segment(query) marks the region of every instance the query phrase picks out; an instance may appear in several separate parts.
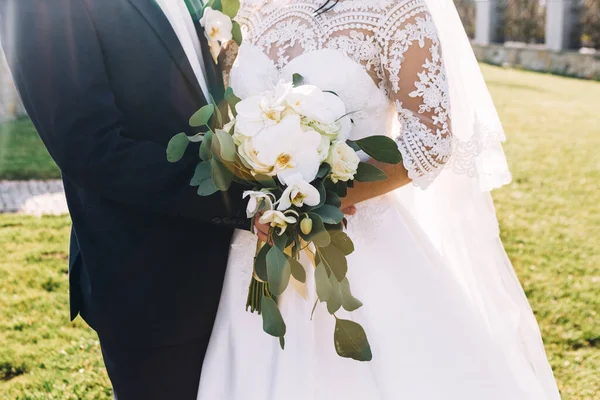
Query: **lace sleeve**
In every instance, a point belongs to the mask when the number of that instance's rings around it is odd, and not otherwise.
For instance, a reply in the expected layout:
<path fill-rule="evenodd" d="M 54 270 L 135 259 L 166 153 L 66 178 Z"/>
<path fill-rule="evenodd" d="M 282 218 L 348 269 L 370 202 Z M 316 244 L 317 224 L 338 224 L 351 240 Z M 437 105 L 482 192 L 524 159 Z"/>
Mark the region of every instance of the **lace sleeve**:
<path fill-rule="evenodd" d="M 399 148 L 403 156 L 403 162 L 414 184 L 425 189 L 438 175 L 452 153 L 452 138 L 450 118 L 448 87 L 436 28 L 430 14 L 421 6 L 411 12 L 407 13 L 400 9 L 396 12 L 388 15 L 382 25 L 379 41 L 382 47 L 381 66 L 383 70 L 384 86 L 396 108 L 400 125 L 400 131 L 397 137 Z"/>

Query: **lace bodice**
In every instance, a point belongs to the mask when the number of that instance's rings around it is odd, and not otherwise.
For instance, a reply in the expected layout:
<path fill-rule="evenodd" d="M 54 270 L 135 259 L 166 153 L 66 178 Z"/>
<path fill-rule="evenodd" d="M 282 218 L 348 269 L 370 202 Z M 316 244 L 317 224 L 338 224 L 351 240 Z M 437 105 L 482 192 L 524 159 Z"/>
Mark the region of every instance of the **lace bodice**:
<path fill-rule="evenodd" d="M 352 115 L 354 125 L 351 138 L 356 139 L 370 135 L 385 134 L 397 139 L 409 175 L 418 186 L 425 187 L 434 180 L 451 155 L 452 143 L 447 82 L 436 29 L 423 0 L 342 0 L 332 10 L 318 14 L 314 13 L 325 0 L 242 0 L 237 20 L 241 24 L 244 41 L 236 57 L 230 54 L 228 63 L 233 63 L 229 77 L 230 85 L 240 97 L 249 96 L 265 90 L 270 83 L 282 79 L 290 79 L 295 72 L 303 75 L 308 83 L 333 91 L 343 99 Z"/>

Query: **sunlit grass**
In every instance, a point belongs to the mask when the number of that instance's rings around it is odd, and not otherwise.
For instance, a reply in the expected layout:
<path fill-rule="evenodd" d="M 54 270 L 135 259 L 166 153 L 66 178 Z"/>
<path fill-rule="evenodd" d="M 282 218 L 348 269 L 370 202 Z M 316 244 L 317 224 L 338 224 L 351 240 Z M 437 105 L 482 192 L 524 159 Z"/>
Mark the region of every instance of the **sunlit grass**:
<path fill-rule="evenodd" d="M 600 83 L 583 81 L 527 72 L 484 66 L 484 71 L 504 122 L 509 139 L 506 149 L 514 176 L 514 183 L 494 193 L 505 245 L 539 320 L 549 354 L 564 400 L 599 400 L 600 396 L 600 254 L 596 247 L 600 241 L 600 119 L 597 107 L 600 96 Z M 66 263 L 69 223 L 68 217 L 45 217 L 41 219 L 12 215 L 0 215 L 0 399 L 110 399 L 109 382 L 103 370 L 99 346 L 92 331 L 80 320 L 68 323 L 68 284 Z M 35 152 L 46 154 L 38 148 Z"/>
<path fill-rule="evenodd" d="M 24 119 L 8 122 L 0 125 L 0 180 L 5 179 L 43 179 L 60 178 L 59 170 L 47 152 L 29 119 Z"/>

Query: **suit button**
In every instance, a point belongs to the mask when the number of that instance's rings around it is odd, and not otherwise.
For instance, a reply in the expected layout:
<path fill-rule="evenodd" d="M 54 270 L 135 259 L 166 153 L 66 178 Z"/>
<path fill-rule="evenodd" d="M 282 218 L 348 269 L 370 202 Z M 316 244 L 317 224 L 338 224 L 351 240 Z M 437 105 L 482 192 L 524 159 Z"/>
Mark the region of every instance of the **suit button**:
<path fill-rule="evenodd" d="M 221 223 L 221 219 L 217 217 L 213 218 L 212 222 L 216 224 L 220 224 Z"/>

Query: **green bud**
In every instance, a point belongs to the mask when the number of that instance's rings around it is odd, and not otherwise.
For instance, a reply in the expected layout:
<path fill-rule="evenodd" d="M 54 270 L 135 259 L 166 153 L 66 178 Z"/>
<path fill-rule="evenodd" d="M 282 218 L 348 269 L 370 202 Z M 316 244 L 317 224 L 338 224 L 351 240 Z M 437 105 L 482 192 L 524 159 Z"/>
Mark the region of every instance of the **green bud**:
<path fill-rule="evenodd" d="M 306 217 L 301 221 L 300 225 L 300 229 L 304 235 L 308 235 L 312 232 L 313 226 L 313 222 L 311 218 L 310 217 Z"/>

